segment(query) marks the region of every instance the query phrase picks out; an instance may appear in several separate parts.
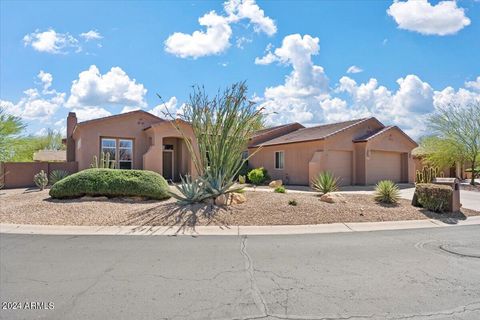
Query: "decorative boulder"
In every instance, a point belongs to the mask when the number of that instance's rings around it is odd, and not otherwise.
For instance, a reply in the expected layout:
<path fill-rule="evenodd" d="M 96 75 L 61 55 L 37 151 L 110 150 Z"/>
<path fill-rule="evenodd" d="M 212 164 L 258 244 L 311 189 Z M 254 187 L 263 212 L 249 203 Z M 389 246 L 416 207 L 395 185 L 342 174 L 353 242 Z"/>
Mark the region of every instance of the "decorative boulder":
<path fill-rule="evenodd" d="M 276 188 L 282 186 L 283 184 L 282 180 L 274 180 L 269 183 L 269 187 L 274 188 Z"/>
<path fill-rule="evenodd" d="M 215 205 L 220 206 L 228 205 L 227 204 L 227 200 L 228 200 L 226 195 L 221 195 L 215 198 Z"/>
<path fill-rule="evenodd" d="M 332 193 L 328 193 L 326 194 L 325 194 L 320 197 L 320 201 L 326 202 L 329 203 L 346 203 L 345 197 L 340 194 Z"/>
<path fill-rule="evenodd" d="M 244 194 L 238 193 L 232 193 L 230 197 L 230 204 L 238 204 L 245 203 L 246 201 L 246 196 Z"/>

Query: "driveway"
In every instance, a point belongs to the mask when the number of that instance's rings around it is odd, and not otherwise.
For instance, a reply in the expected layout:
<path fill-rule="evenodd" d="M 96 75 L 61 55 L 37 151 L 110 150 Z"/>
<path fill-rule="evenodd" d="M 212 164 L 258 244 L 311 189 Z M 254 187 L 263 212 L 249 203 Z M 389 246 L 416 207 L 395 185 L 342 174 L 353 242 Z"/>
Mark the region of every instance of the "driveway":
<path fill-rule="evenodd" d="M 0 301 L 38 302 L 53 302 L 54 310 L 0 310 L 0 318 L 7 319 L 333 319 L 480 319 L 480 225 L 449 228 L 284 236 L 204 236 L 196 238 L 189 237 L 143 236 L 74 236 L 0 235 L 1 270 L 0 275 Z"/>

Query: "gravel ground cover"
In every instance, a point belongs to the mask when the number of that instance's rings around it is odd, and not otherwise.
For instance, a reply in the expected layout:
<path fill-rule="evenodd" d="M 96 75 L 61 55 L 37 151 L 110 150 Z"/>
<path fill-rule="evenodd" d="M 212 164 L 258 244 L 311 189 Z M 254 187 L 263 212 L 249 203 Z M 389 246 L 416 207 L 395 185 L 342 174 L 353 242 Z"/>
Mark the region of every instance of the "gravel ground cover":
<path fill-rule="evenodd" d="M 47 189 L 43 191 L 19 189 L 0 190 L 0 223 L 66 225 L 204 225 L 232 226 L 237 225 L 261 225 L 316 224 L 342 222 L 364 222 L 425 219 L 432 218 L 441 220 L 464 219 L 468 216 L 480 215 L 480 212 L 463 208 L 461 213 L 445 214 L 436 214 L 423 209 L 411 206 L 409 201 L 402 199 L 398 205 L 388 206 L 377 204 L 371 195 L 353 194 L 345 194 L 346 203 L 331 204 L 323 202 L 313 193 L 292 193 L 280 194 L 271 192 L 251 191 L 246 192 L 247 202 L 225 208 L 213 207 L 207 204 L 183 207 L 178 206 L 174 199 L 163 201 L 134 201 L 127 199 L 112 199 L 100 201 L 92 200 L 54 200 L 49 197 Z M 294 206 L 288 204 L 293 198 L 298 204 Z"/>

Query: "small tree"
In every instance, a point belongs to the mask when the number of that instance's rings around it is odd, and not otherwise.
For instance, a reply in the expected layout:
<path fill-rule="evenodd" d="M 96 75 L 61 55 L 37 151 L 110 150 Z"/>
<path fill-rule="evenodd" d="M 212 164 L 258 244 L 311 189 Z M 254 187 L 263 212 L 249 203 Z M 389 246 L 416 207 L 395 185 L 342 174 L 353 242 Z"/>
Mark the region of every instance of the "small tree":
<path fill-rule="evenodd" d="M 198 154 L 194 149 L 192 143 L 180 125 L 179 121 L 172 121 L 177 130 L 181 133 L 192 158 L 205 190 L 213 198 L 235 190 L 231 189 L 240 170 L 249 158 L 242 157 L 242 152 L 246 150 L 249 140 L 262 125 L 262 109 L 256 108 L 254 103 L 247 99 L 247 87 L 244 81 L 232 85 L 212 98 L 208 96 L 203 88 L 195 87 L 189 101 L 185 106 L 182 119 L 191 125 L 198 144 Z"/>
<path fill-rule="evenodd" d="M 454 103 L 439 107 L 435 113 L 429 118 L 429 128 L 433 130 L 434 134 L 448 144 L 450 150 L 458 148 L 465 157 L 466 160 L 470 161 L 472 173 L 471 184 L 475 185 L 475 170 L 477 162 L 480 156 L 480 101 L 475 102 L 465 106 Z"/>
<path fill-rule="evenodd" d="M 9 114 L 0 106 L 0 161 L 7 161 L 11 159 L 14 155 L 14 150 L 18 143 L 17 139 L 20 134 L 24 129 L 26 125 L 22 121 L 19 117 Z"/>

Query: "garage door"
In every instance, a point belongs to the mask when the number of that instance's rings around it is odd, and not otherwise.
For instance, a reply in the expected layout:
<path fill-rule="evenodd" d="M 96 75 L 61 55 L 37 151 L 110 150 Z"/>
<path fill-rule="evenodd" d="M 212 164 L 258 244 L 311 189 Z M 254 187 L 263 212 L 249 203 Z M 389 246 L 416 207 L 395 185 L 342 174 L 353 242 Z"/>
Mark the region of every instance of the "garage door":
<path fill-rule="evenodd" d="M 334 176 L 339 178 L 339 185 L 352 185 L 352 152 L 346 151 L 328 151 L 328 158 L 327 163 L 326 170 L 334 174 Z"/>
<path fill-rule="evenodd" d="M 374 184 L 381 180 L 391 180 L 395 182 L 401 182 L 401 153 L 393 152 L 375 151 L 371 151 L 370 158 L 368 161 L 367 178 L 367 184 Z"/>

